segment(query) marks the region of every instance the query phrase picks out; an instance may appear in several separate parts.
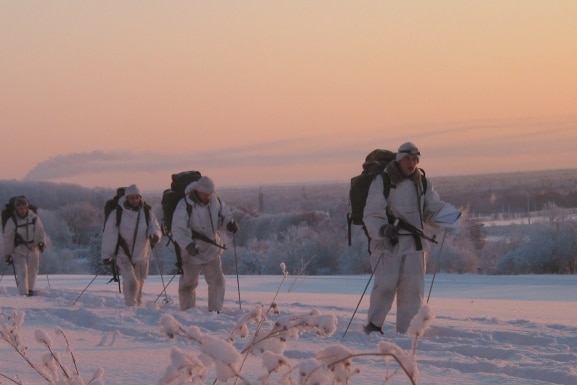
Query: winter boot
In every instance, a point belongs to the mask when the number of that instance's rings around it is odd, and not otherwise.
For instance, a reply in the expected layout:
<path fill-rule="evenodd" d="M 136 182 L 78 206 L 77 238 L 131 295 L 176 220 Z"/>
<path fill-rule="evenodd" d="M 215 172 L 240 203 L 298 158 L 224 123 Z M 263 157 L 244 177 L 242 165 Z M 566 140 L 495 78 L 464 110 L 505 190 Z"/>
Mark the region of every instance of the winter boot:
<path fill-rule="evenodd" d="M 368 324 L 363 326 L 364 333 L 368 335 L 373 332 L 379 332 L 380 334 L 384 334 L 382 330 L 382 328 L 377 326 L 372 323 L 370 323 Z"/>

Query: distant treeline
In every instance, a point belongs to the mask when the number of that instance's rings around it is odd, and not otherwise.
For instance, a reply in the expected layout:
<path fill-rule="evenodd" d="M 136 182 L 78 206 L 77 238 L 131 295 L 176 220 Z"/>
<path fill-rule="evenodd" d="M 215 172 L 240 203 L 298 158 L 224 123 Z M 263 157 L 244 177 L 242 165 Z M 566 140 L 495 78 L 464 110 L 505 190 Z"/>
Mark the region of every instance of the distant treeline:
<path fill-rule="evenodd" d="M 577 169 L 545 172 L 430 178 L 443 200 L 453 203 L 463 211 L 462 225 L 457 233 L 447 234 L 442 253 L 439 258 L 439 245 L 429 244 L 428 272 L 436 270 L 440 262 L 442 271 L 463 273 L 468 272 L 491 274 L 574 273 L 577 263 L 577 225 L 570 209 L 577 207 Z M 347 242 L 348 183 L 321 183 L 297 185 L 275 185 L 220 189 L 217 193 L 231 208 L 241 228 L 234 239 L 226 239 L 228 248 L 223 256 L 224 273 L 255 274 L 280 274 L 280 262 L 285 262 L 291 275 L 370 274 L 366 237 L 360 228 L 352 228 L 352 247 Z M 48 246 L 42 257 L 41 273 L 94 273 L 100 271 L 100 246 L 103 221 L 104 202 L 115 194 L 115 189 L 99 188 L 84 188 L 76 185 L 17 181 L 0 181 L 0 202 L 6 202 L 11 196 L 24 194 L 38 207 L 49 237 Z M 151 265 L 151 273 L 171 274 L 174 270 L 174 251 L 166 236 L 154 252 L 156 258 Z M 537 213 L 548 218 L 546 222 L 533 220 L 532 224 L 502 227 L 488 227 L 479 219 L 491 215 L 501 218 Z M 161 192 L 145 194 L 144 199 L 151 204 L 156 215 L 161 218 Z M 438 229 L 427 229 L 428 233 L 441 239 L 443 232 Z"/>
<path fill-rule="evenodd" d="M 577 208 L 577 169 L 568 169 L 566 170 L 556 170 L 464 176 L 458 177 L 445 177 L 433 178 L 436 189 L 444 199 L 451 202 L 457 206 L 469 207 L 471 215 L 485 215 L 499 213 L 525 213 L 529 211 L 541 211 L 547 204 L 552 203 L 563 208 Z"/>

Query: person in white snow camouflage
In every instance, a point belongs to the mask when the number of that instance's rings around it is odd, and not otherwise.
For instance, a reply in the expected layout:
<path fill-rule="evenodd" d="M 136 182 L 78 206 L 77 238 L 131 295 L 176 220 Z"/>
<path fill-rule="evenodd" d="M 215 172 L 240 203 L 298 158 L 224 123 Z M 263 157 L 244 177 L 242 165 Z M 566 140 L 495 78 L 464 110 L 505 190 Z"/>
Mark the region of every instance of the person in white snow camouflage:
<path fill-rule="evenodd" d="M 433 189 L 429 179 L 426 184 L 426 191 L 423 190 L 425 174 L 417 166 L 420 159 L 420 151 L 412 142 L 406 142 L 399 147 L 395 160 L 389 163 L 385 170 L 391 185 L 387 198 L 384 193 L 384 180 L 382 175 L 378 175 L 370 185 L 363 218 L 370 240 L 370 260 L 374 275 L 374 280 L 368 313 L 368 322 L 364 327 L 365 333 L 378 332 L 383 333 L 382 326 L 396 296 L 397 304 L 396 330 L 400 333 L 406 333 L 412 319 L 417 313 L 422 305 L 424 294 L 426 258 L 424 239 L 415 234 L 423 231 L 424 223 L 434 225 L 433 220 L 435 216 L 445 205 Z"/>
<path fill-rule="evenodd" d="M 14 211 L 11 218 L 6 223 L 3 232 L 4 255 L 6 263 L 14 265 L 15 273 L 19 294 L 23 295 L 32 296 L 36 294 L 34 290 L 35 284 L 39 269 L 40 257 L 40 253 L 44 251 L 46 237 L 43 224 L 39 217 L 34 211 L 29 208 L 29 203 L 27 197 L 20 196 L 15 199 L 14 206 Z"/>
<path fill-rule="evenodd" d="M 203 176 L 199 180 L 188 185 L 185 190 L 185 197 L 180 200 L 174 212 L 172 222 L 172 237 L 182 250 L 182 274 L 179 281 L 179 304 L 182 311 L 196 306 L 196 290 L 199 280 L 201 270 L 208 285 L 208 311 L 218 313 L 222 310 L 225 293 L 225 279 L 222 269 L 221 258 L 224 248 L 221 241 L 220 231 L 224 228 L 234 234 L 240 229 L 225 204 L 214 192 L 215 188 L 214 182 L 208 176 Z"/>
<path fill-rule="evenodd" d="M 153 246 L 157 244 L 161 236 L 161 229 L 157 219 L 148 205 L 142 199 L 141 193 L 136 185 L 131 185 L 125 189 L 125 195 L 119 198 L 116 210 L 121 210 L 121 215 L 117 216 L 114 212 L 109 216 L 105 224 L 102 241 L 101 257 L 104 265 L 117 264 L 122 279 L 122 287 L 126 306 L 141 306 L 143 285 L 148 274 Z"/>

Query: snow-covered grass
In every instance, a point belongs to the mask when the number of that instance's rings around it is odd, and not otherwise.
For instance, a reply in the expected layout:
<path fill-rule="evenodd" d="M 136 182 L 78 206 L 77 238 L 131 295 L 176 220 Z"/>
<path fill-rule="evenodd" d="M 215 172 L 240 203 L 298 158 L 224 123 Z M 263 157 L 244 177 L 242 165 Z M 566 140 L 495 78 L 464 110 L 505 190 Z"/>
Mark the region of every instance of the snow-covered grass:
<path fill-rule="evenodd" d="M 39 276 L 38 283 L 39 297 L 22 297 L 17 294 L 13 276 L 5 274 L 0 282 L 0 310 L 3 315 L 25 314 L 19 332 L 21 344 L 26 347 L 26 354 L 32 362 L 48 362 L 46 339 L 70 375 L 77 371 L 87 384 L 94 375 L 107 385 L 159 384 L 175 362 L 175 354 L 199 355 L 199 345 L 186 338 L 166 338 L 166 325 L 180 325 L 187 330 L 195 330 L 216 344 L 229 340 L 239 353 L 249 344 L 256 324 L 249 325 L 250 314 L 262 307 L 265 311 L 274 299 L 275 311 L 269 313 L 262 327 L 263 332 L 273 330 L 275 323 L 318 315 L 335 318 L 335 329 L 329 333 L 299 332 L 286 339 L 283 356 L 291 366 L 305 366 L 321 352 L 352 355 L 349 384 L 411 384 L 410 380 L 394 360 L 385 361 L 374 354 L 385 346 L 395 346 L 410 355 L 413 351 L 414 338 L 394 332 L 394 308 L 384 327 L 384 334 L 363 334 L 369 291 L 364 297 L 345 336 L 345 331 L 369 277 L 363 276 L 289 277 L 283 283 L 283 276 L 239 276 L 241 302 L 239 306 L 236 276 L 227 276 L 227 292 L 224 313 L 208 313 L 206 305 L 206 285 L 201 280 L 197 300 L 198 307 L 184 312 L 178 310 L 176 278 L 167 289 L 167 297 L 163 296 L 160 276 L 149 276 L 144 287 L 146 307 L 126 308 L 115 284 L 107 284 L 109 277 L 97 277 L 82 296 L 78 296 L 94 276 L 84 275 Z M 414 359 L 418 368 L 417 384 L 530 384 L 577 384 L 577 276 L 492 276 L 439 274 L 435 279 L 429 306 L 435 317 L 423 335 L 419 337 Z M 47 383 L 6 342 L 0 341 L 0 373 L 28 384 Z M 279 383 L 281 374 L 268 375 L 260 357 L 248 356 L 241 371 L 243 378 L 256 382 L 259 377 L 267 377 L 271 384 Z M 216 371 L 214 365 L 207 367 L 205 384 L 216 384 Z M 0 384 L 15 383 L 0 376 Z M 253 329 L 241 332 L 244 322 Z M 427 276 L 427 291 L 433 277 Z M 172 277 L 163 276 L 165 283 Z"/>

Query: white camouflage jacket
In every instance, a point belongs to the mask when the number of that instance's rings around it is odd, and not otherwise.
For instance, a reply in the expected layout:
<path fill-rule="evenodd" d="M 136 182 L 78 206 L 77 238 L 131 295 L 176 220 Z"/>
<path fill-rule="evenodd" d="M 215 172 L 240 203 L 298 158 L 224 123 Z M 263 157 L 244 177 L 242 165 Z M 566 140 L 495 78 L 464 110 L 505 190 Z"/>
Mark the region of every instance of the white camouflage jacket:
<path fill-rule="evenodd" d="M 185 197 L 179 201 L 174 212 L 171 226 L 173 239 L 183 251 L 193 240 L 199 252 L 197 256 L 192 257 L 193 262 L 200 264 L 208 262 L 218 257 L 223 253 L 223 249 L 197 238 L 193 237 L 191 229 L 202 234 L 219 245 L 223 245 L 220 234 L 220 232 L 233 218 L 227 206 L 220 199 L 215 193 L 207 205 L 192 197 L 194 188 L 196 182 L 192 182 L 185 190 Z M 187 204 L 190 205 L 190 217 L 187 208 Z M 184 251 L 183 258 L 188 255 Z"/>
<path fill-rule="evenodd" d="M 39 217 L 33 210 L 29 209 L 27 214 L 23 219 L 14 213 L 13 218 L 8 219 L 3 234 L 4 256 L 11 255 L 15 253 L 25 254 L 31 251 L 39 251 L 37 246 L 41 243 L 45 243 L 46 234 L 42 222 Z M 18 233 L 24 243 L 16 246 L 15 243 L 16 233 Z"/>
<path fill-rule="evenodd" d="M 116 211 L 111 212 L 105 224 L 102 241 L 101 259 L 114 258 L 115 255 L 125 255 L 134 263 L 138 261 L 150 260 L 151 256 L 151 250 L 149 236 L 156 235 L 159 239 L 162 235 L 160 226 L 157 219 L 151 209 L 148 223 L 146 223 L 145 209 L 142 204 L 138 211 L 124 207 L 125 197 L 120 197 L 118 204 L 122 210 L 122 214 L 119 227 L 117 227 Z M 120 235 L 126 243 L 127 250 L 121 247 L 116 248 Z M 136 228 L 138 222 L 138 230 Z"/>
<path fill-rule="evenodd" d="M 392 215 L 412 225 L 422 231 L 425 223 L 435 227 L 433 220 L 435 216 L 446 204 L 433 189 L 431 181 L 427 179 L 427 191 L 423 191 L 422 174 L 419 169 L 411 177 L 403 177 L 396 161 L 392 161 L 385 170 L 390 177 L 391 187 L 386 199 L 383 190 L 383 179 L 381 175 L 377 176 L 370 185 L 363 218 L 366 227 L 371 241 L 382 242 L 386 240 L 380 231 L 381 227 L 388 223 L 387 206 Z M 407 230 L 399 229 L 399 244 L 394 248 L 396 252 L 407 253 L 417 250 L 414 239 Z M 428 241 L 422 240 L 423 246 Z"/>

